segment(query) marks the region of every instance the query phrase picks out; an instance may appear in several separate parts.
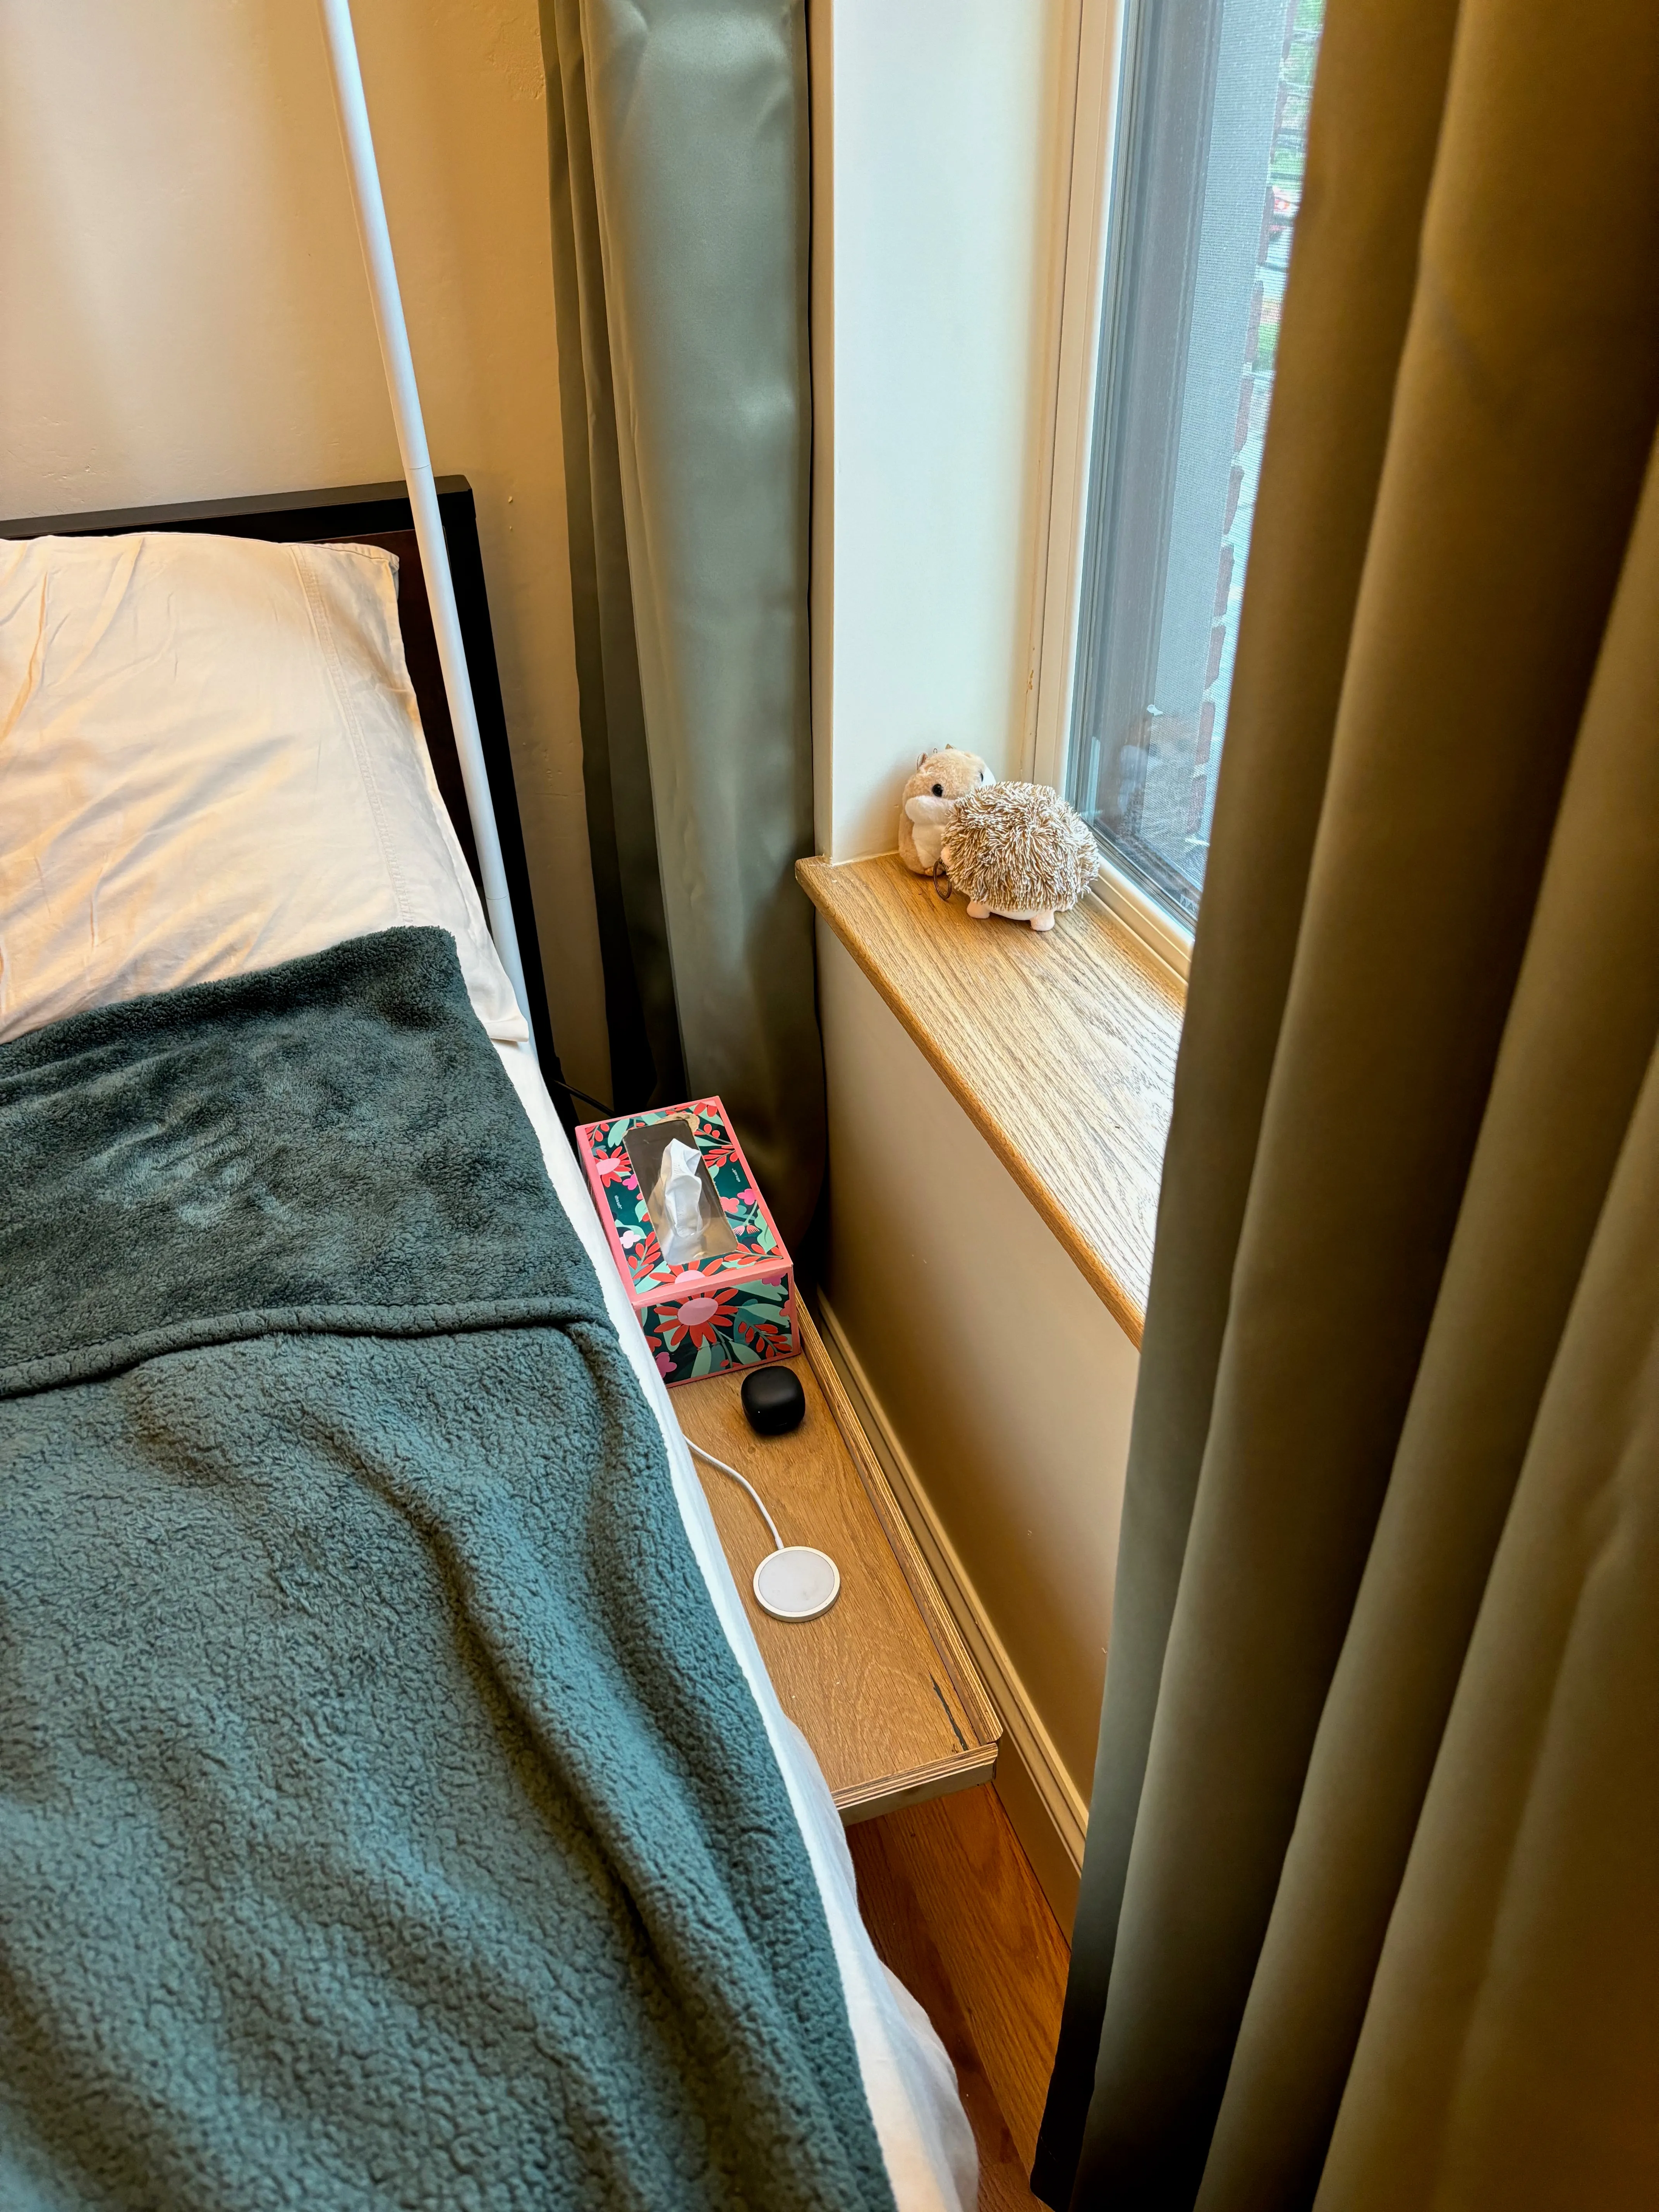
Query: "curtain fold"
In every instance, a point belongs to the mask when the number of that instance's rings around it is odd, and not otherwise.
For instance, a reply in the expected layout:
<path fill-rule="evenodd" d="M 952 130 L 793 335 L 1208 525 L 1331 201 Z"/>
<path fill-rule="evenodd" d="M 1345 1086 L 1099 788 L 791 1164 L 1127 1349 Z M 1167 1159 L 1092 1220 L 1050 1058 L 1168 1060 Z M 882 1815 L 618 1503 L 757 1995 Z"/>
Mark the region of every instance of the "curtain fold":
<path fill-rule="evenodd" d="M 1659 406 L 1659 15 L 1603 0 L 1565 11 L 1540 0 L 1331 0 L 1169 1150 L 1133 1433 L 1097 1781 L 1066 2016 L 1034 2184 L 1052 2204 L 1259 2209 L 1651 2202 L 1659 2168 L 1613 2087 L 1639 2069 L 1653 2109 L 1656 2013 L 1612 1938 L 1622 1911 L 1645 1933 L 1625 1836 L 1591 1835 L 1564 1778 L 1589 1760 L 1602 1808 L 1618 1801 L 1613 1750 L 1645 1710 L 1638 1602 L 1657 1470 L 1638 1479 L 1650 1321 L 1614 1352 L 1583 1316 L 1593 1283 L 1647 1315 L 1650 1279 L 1630 1241 L 1652 1164 L 1636 1102 L 1659 1025 L 1659 523 L 1641 493 Z M 1592 2048 L 1598 1990 L 1637 2039 L 1621 2069 L 1564 2069 L 1600 2125 L 1601 2194 L 1574 2194 L 1563 2164 L 1504 2148 L 1537 2136 L 1527 2083 L 1571 2036 L 1547 2019 L 1553 1960 Z M 1597 1694 L 1619 1719 L 1564 1746 L 1553 1701 Z M 1563 1420 L 1601 1370 L 1618 1405 L 1571 1448 Z M 1593 1907 L 1567 1893 L 1571 1869 L 1613 1868 Z M 1652 1802 L 1626 1778 L 1628 1816 L 1650 1850 Z M 1501 1966 L 1535 2009 L 1496 2001 Z M 1567 1923 L 1594 1936 L 1565 1968 Z M 1616 1570 L 1594 1547 L 1628 1527 Z"/>
<path fill-rule="evenodd" d="M 805 1236 L 823 1174 L 824 1110 L 810 907 L 793 881 L 793 861 L 812 849 L 807 603 L 811 416 L 807 301 L 810 155 L 804 14 L 798 0 L 540 0 L 548 88 L 554 264 L 586 794 L 611 1051 L 613 1102 L 620 1111 L 719 1091 L 788 1241 Z"/>
<path fill-rule="evenodd" d="M 1463 1204 L 1384 1504 L 1319 1732 L 1221 2109 L 1205 2209 L 1310 2202 L 1493 1558 L 1604 1202 L 1659 1029 L 1659 473 L 1652 466 L 1584 718 Z"/>

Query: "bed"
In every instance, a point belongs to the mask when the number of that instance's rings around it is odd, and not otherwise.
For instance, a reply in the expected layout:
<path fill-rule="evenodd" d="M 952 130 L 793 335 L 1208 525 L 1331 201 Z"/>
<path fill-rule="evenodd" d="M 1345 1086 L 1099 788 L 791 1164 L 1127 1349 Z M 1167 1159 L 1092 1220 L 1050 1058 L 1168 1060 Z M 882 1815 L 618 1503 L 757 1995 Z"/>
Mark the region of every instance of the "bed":
<path fill-rule="evenodd" d="M 468 490 L 440 487 L 541 1066 L 484 933 L 409 521 L 396 487 L 1 527 L 0 1127 L 9 1176 L 0 1253 L 0 2200 L 21 2206 L 347 2204 L 971 2204 L 975 2158 L 948 2060 L 922 2014 L 875 1958 L 830 1791 L 771 1691 L 664 1389 L 616 1279 L 543 1069 L 557 1079 Z M 252 607 L 265 662 L 218 650 Z"/>

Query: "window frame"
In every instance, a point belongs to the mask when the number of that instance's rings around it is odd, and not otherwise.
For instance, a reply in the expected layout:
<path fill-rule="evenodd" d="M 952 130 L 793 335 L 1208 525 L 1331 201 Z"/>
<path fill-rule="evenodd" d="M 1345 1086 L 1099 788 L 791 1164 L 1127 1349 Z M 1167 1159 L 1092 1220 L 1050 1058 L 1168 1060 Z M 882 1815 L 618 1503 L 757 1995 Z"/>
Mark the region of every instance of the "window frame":
<path fill-rule="evenodd" d="M 1117 252 L 1121 196 L 1114 188 L 1123 71 L 1133 0 L 1072 0 L 1065 46 L 1067 62 L 1060 97 L 1062 146 L 1069 121 L 1069 155 L 1063 156 L 1059 206 L 1064 240 L 1052 343 L 1052 393 L 1043 455 L 1025 752 L 1028 776 L 1063 793 L 1073 707 L 1085 565 L 1084 550 L 1103 319 L 1110 305 L 1109 277 Z M 1188 975 L 1192 931 L 1158 903 L 1103 848 L 1094 894 L 1182 980 Z"/>

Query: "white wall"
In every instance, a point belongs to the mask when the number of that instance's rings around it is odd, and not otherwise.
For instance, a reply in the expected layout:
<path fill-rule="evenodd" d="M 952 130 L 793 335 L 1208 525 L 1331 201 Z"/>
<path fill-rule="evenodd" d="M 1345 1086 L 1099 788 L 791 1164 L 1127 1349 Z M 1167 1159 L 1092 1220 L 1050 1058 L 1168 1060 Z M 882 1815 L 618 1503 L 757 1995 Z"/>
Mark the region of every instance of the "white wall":
<path fill-rule="evenodd" d="M 0 516 L 53 513 L 396 478 L 401 472 L 368 308 L 313 4 L 302 0 L 0 0 Z M 535 0 L 357 0 L 354 12 L 435 467 L 473 481 L 556 1032 L 570 1079 L 604 1095 L 608 1073 L 581 787 L 550 257 L 544 81 Z"/>
<path fill-rule="evenodd" d="M 820 848 L 839 860 L 892 848 L 898 787 L 921 747 L 952 742 L 984 754 L 1000 775 L 1022 773 L 1030 666 L 1038 466 L 1044 433 L 1059 201 L 1066 170 L 1055 139 L 1070 7 L 1057 0 L 813 0 L 815 482 L 814 709 Z"/>

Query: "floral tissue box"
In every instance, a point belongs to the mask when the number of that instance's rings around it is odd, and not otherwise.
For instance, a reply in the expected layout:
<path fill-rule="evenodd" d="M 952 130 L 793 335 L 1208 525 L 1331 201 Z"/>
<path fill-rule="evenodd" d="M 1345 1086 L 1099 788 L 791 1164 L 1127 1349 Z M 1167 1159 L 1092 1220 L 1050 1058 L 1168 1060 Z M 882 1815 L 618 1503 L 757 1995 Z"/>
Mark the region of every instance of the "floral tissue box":
<path fill-rule="evenodd" d="M 671 1387 L 731 1368 L 793 1357 L 799 1349 L 794 1316 L 792 1263 L 732 1133 L 721 1100 L 711 1097 L 684 1105 L 624 1115 L 578 1127 L 576 1142 L 613 1253 L 658 1367 Z"/>

